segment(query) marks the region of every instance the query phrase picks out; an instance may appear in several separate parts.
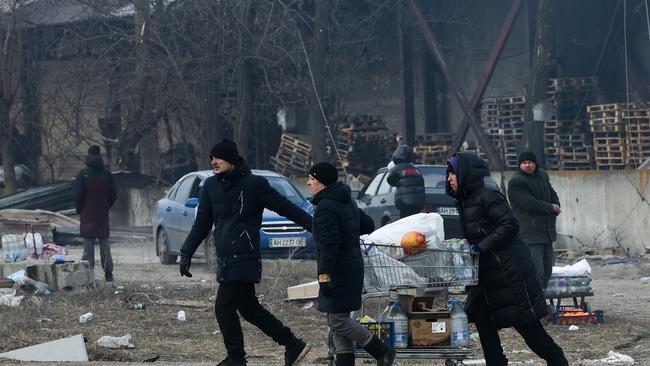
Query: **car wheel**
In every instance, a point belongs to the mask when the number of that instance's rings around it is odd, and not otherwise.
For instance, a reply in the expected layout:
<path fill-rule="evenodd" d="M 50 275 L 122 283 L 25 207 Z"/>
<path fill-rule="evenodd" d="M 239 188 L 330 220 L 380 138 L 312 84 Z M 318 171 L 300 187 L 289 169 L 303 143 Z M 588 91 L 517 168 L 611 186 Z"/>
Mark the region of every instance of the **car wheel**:
<path fill-rule="evenodd" d="M 213 235 L 210 233 L 203 243 L 204 247 L 204 250 L 208 266 L 211 272 L 212 273 L 216 273 L 217 268 L 217 264 L 216 249 Z"/>
<path fill-rule="evenodd" d="M 177 260 L 177 256 L 169 253 L 168 248 L 167 236 L 164 230 L 160 229 L 157 234 L 156 239 L 156 251 L 160 261 L 163 264 L 175 264 Z"/>

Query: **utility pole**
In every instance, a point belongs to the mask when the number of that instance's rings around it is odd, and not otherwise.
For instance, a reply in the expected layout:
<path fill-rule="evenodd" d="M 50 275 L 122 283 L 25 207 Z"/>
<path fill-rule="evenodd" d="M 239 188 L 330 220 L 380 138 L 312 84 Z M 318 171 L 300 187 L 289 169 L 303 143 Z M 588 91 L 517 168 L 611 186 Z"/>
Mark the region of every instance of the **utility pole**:
<path fill-rule="evenodd" d="M 537 157 L 538 163 L 541 167 L 545 168 L 544 138 L 544 120 L 536 121 L 533 115 L 533 108 L 537 105 L 542 105 L 548 102 L 546 93 L 548 80 L 552 75 L 555 57 L 553 6 L 552 0 L 538 0 L 537 7 L 537 19 L 535 33 L 535 43 L 533 51 L 533 62 L 530 77 L 528 92 L 526 100 L 526 109 L 524 131 L 524 139 L 522 149 L 528 150 L 534 152 Z"/>

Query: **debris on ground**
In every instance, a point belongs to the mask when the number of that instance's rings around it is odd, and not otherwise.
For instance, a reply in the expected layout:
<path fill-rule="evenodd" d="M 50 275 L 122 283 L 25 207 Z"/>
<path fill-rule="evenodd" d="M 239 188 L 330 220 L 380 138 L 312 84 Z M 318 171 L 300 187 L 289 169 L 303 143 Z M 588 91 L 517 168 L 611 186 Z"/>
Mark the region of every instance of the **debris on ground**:
<path fill-rule="evenodd" d="M 581 363 L 584 365 L 603 365 L 601 364 L 610 365 L 634 365 L 634 359 L 630 356 L 613 351 L 609 351 L 608 357 L 597 360 L 586 360 Z"/>
<path fill-rule="evenodd" d="M 135 348 L 135 346 L 130 343 L 131 335 L 127 334 L 121 337 L 107 336 L 103 336 L 97 340 L 97 345 L 101 347 L 110 348 Z"/>

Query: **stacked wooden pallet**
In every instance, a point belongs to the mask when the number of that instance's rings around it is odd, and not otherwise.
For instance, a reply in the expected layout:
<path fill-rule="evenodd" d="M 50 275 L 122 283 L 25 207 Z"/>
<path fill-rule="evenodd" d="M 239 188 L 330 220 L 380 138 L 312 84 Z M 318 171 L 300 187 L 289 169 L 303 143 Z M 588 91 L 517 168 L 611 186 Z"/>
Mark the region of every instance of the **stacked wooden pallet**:
<path fill-rule="evenodd" d="M 378 117 L 363 115 L 353 118 L 347 117 L 338 121 L 336 131 L 337 139 L 336 143 L 342 159 L 342 165 L 346 167 L 347 173 L 355 175 L 363 175 L 372 176 L 379 167 L 386 166 L 390 160 L 391 156 L 397 145 L 396 133 L 390 131 Z"/>
<path fill-rule="evenodd" d="M 454 137 L 455 133 L 428 133 L 430 134 L 416 135 L 416 144 L 413 148 L 414 153 L 416 156 L 417 162 L 421 164 L 445 164 L 446 160 L 450 154 L 450 150 Z"/>
<path fill-rule="evenodd" d="M 501 155 L 505 165 L 509 169 L 516 169 L 518 165 L 518 147 L 521 143 L 523 139 L 526 101 L 524 96 L 515 96 L 513 97 L 502 97 L 496 98 L 497 110 L 497 118 L 499 126 L 499 142 L 497 146 L 498 151 Z"/>
<path fill-rule="evenodd" d="M 643 163 L 646 159 L 650 158 L 650 103 L 637 103 L 630 106 L 631 108 L 622 110 L 622 114 L 626 131 L 626 150 L 627 166 L 630 168 L 636 168 Z"/>
<path fill-rule="evenodd" d="M 621 103 L 593 105 L 587 107 L 589 118 L 590 129 L 593 137 L 594 151 L 597 170 L 625 169 L 626 165 L 626 134 L 625 125 L 623 117 L 623 110 L 630 109 L 631 105 Z"/>
<path fill-rule="evenodd" d="M 545 147 L 547 167 L 551 169 L 557 168 L 566 170 L 587 169 L 592 169 L 594 164 L 593 149 L 587 127 L 587 112 L 585 106 L 593 103 L 596 95 L 597 78 L 591 77 L 581 78 L 562 78 L 550 79 L 547 88 L 547 95 L 554 108 L 552 120 L 545 122 Z"/>
<path fill-rule="evenodd" d="M 311 165 L 311 146 L 308 142 L 310 137 L 291 134 L 287 133 L 282 133 L 281 140 L 279 148 L 275 156 L 271 158 L 271 163 L 274 167 L 275 171 L 285 175 L 304 175 L 309 169 Z"/>

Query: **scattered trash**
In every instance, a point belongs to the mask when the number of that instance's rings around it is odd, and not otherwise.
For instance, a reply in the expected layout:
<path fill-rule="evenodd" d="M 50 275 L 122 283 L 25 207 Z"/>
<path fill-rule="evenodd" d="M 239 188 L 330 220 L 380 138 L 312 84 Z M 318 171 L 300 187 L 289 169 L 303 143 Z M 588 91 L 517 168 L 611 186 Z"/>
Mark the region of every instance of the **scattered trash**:
<path fill-rule="evenodd" d="M 84 314 L 79 317 L 79 323 L 84 324 L 92 320 L 93 319 L 93 315 L 92 312 L 89 312 Z"/>
<path fill-rule="evenodd" d="M 7 277 L 12 280 L 20 286 L 31 287 L 34 291 L 34 295 L 38 294 L 49 295 L 51 294 L 51 290 L 50 290 L 48 285 L 44 283 L 34 280 L 30 278 L 26 275 L 25 268 L 11 274 Z"/>
<path fill-rule="evenodd" d="M 213 295 L 209 297 L 209 301 L 212 302 L 214 302 L 216 299 L 216 295 Z"/>
<path fill-rule="evenodd" d="M 470 334 L 470 340 L 472 340 L 479 341 L 480 339 L 479 334 L 478 332 L 474 332 Z"/>
<path fill-rule="evenodd" d="M 618 293 L 614 294 L 613 293 L 612 297 L 625 297 L 624 294 Z"/>
<path fill-rule="evenodd" d="M 614 258 L 610 259 L 607 259 L 602 262 L 601 266 L 613 265 L 620 264 L 625 264 L 638 263 L 639 261 L 640 260 L 627 259 L 623 259 Z"/>
<path fill-rule="evenodd" d="M 202 283 L 206 283 L 208 281 L 206 279 L 202 279 L 201 281 Z"/>
<path fill-rule="evenodd" d="M 580 329 L 577 325 L 572 325 L 569 327 L 569 331 L 576 331 Z"/>
<path fill-rule="evenodd" d="M 145 305 L 141 303 L 129 303 L 127 306 L 128 309 L 133 310 L 143 310 L 145 307 Z"/>
<path fill-rule="evenodd" d="M 220 330 L 217 330 L 212 333 L 214 335 L 221 333 L 220 332 Z"/>
<path fill-rule="evenodd" d="M 585 360 L 581 363 L 584 365 L 600 365 L 604 364 L 611 365 L 633 365 L 635 360 L 631 357 L 614 351 L 608 351 L 608 357 L 597 360 Z"/>
<path fill-rule="evenodd" d="M 37 320 L 37 322 L 42 323 L 46 322 L 50 322 L 52 321 L 51 319 L 44 316 L 40 316 Z"/>
<path fill-rule="evenodd" d="M 15 290 L 13 289 L 0 289 L 0 305 L 2 305 L 12 307 L 18 307 L 23 299 L 25 297 L 23 296 L 16 296 L 15 294 Z"/>
<path fill-rule="evenodd" d="M 314 303 L 315 302 L 311 301 L 307 303 L 301 308 L 305 310 L 313 308 L 314 304 Z"/>
<path fill-rule="evenodd" d="M 650 282 L 650 276 L 648 276 L 640 278 L 641 281 L 645 283 Z"/>
<path fill-rule="evenodd" d="M 66 362 L 89 362 L 83 335 L 79 334 L 74 336 L 44 343 L 15 350 L 3 353 L 0 353 L 0 358 L 6 358 L 15 360 L 28 361 Z"/>
<path fill-rule="evenodd" d="M 161 291 L 159 290 L 163 290 L 163 287 L 161 286 L 158 286 L 154 287 L 154 290 Z"/>
<path fill-rule="evenodd" d="M 185 321 L 187 320 L 185 311 L 181 310 L 177 312 L 177 320 L 181 321 Z"/>
<path fill-rule="evenodd" d="M 102 347 L 109 348 L 136 348 L 133 344 L 130 343 L 131 334 L 126 334 L 125 336 L 119 337 L 107 336 L 103 336 L 97 340 L 97 345 Z"/>

